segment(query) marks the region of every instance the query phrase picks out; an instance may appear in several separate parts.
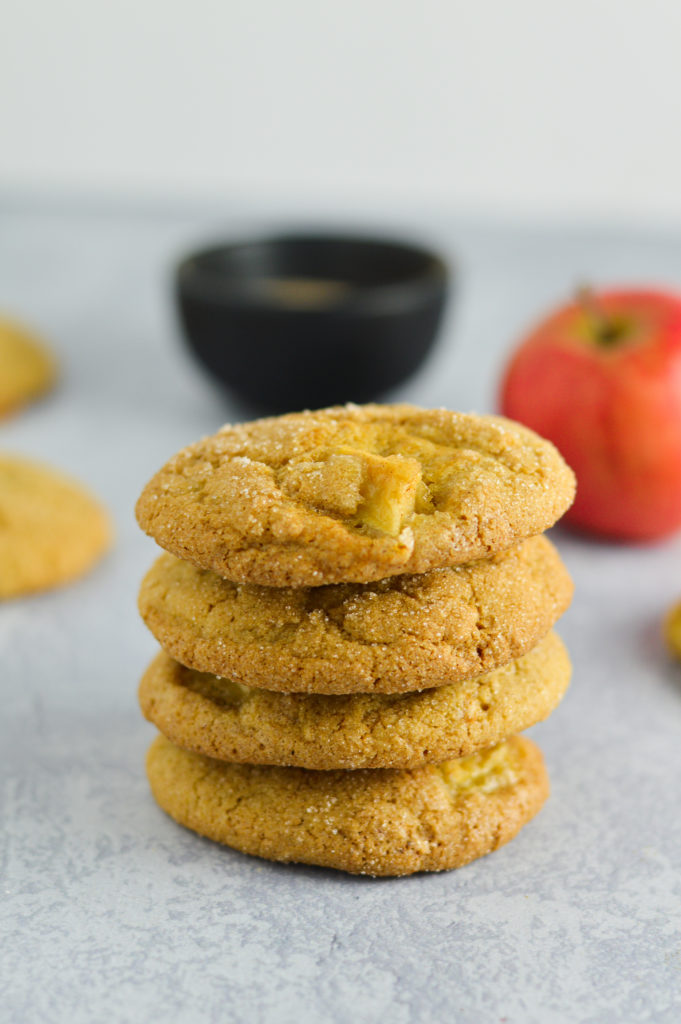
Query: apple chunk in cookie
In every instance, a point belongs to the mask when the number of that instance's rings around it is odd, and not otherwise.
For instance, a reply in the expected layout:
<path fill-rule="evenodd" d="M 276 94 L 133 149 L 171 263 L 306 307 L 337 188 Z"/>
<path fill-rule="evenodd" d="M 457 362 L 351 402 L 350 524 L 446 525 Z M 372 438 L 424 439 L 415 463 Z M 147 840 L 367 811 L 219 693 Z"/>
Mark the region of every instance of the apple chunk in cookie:
<path fill-rule="evenodd" d="M 151 479 L 138 501 L 137 514 L 141 526 L 169 552 L 231 580 L 271 586 L 313 586 L 341 582 L 368 582 L 403 573 L 414 574 L 486 557 L 550 527 L 569 505 L 574 495 L 574 477 L 553 446 L 525 428 L 496 417 L 480 417 L 404 405 L 386 406 L 342 407 L 261 420 L 224 429 L 179 453 Z"/>
<path fill-rule="evenodd" d="M 363 494 L 364 499 L 359 511 L 359 523 L 394 536 L 400 532 L 408 518 L 415 511 L 420 490 L 424 489 L 420 465 L 416 460 L 397 455 L 385 457 L 370 455 L 365 457 L 366 470 Z"/>
<path fill-rule="evenodd" d="M 360 527 L 364 526 L 394 537 L 400 533 L 407 517 L 414 512 L 418 489 L 422 482 L 420 462 L 398 455 L 384 457 L 368 452 L 342 449 L 319 458 L 294 461 L 286 465 L 278 480 L 284 493 L 310 507 L 346 517 Z"/>

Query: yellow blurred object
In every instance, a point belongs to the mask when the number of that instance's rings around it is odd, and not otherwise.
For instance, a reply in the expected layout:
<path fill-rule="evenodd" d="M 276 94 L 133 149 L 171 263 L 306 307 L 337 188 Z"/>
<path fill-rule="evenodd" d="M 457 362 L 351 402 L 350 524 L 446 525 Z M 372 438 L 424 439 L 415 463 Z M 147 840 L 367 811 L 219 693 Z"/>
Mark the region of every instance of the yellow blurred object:
<path fill-rule="evenodd" d="M 56 379 L 56 360 L 48 347 L 25 328 L 18 324 L 0 316 L 0 418 L 7 416 L 25 404 L 42 395 L 51 389 Z"/>
<path fill-rule="evenodd" d="M 664 621 L 664 636 L 669 652 L 676 658 L 681 660 L 681 599 L 669 609 Z"/>
<path fill-rule="evenodd" d="M 108 513 L 80 484 L 59 472 L 33 461 L 0 453 L 0 600 L 16 597 L 68 583 L 89 571 L 111 545 L 112 529 Z"/>

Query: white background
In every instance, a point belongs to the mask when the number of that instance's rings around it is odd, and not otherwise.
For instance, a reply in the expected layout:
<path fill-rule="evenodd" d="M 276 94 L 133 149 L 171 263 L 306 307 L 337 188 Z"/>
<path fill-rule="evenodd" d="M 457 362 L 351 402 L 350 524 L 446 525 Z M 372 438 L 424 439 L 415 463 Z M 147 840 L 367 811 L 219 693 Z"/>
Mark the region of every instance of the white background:
<path fill-rule="evenodd" d="M 466 212 L 567 220 L 574 218 L 681 223 L 681 4 L 676 0 L 429 0 L 116 0 L 11 0 L 3 5 L 0 45 L 0 187 L 177 196 L 233 196 L 325 208 L 427 205 Z"/>

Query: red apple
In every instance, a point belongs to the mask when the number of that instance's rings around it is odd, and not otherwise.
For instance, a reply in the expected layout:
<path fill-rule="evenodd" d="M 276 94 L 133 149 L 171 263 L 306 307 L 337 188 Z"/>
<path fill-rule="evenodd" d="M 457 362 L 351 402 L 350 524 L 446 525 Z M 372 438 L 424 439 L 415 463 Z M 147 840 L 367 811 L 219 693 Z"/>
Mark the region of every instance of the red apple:
<path fill-rule="evenodd" d="M 681 296 L 654 290 L 615 290 L 597 294 L 587 292 L 540 323 L 517 349 L 507 368 L 501 391 L 501 407 L 504 415 L 522 422 L 554 442 L 577 475 L 577 498 L 565 519 L 577 527 L 615 538 L 642 540 L 661 538 L 681 527 Z"/>

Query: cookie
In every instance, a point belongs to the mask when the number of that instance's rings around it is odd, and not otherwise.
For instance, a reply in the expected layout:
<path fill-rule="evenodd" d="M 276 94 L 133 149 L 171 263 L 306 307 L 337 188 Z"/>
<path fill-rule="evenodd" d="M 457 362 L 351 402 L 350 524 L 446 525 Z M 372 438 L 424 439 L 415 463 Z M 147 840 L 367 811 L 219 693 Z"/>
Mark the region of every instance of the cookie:
<path fill-rule="evenodd" d="M 165 553 L 159 558 L 143 581 L 138 602 L 142 617 L 163 648 L 183 665 L 258 687 L 293 692 L 332 693 L 411 691 L 445 684 L 486 672 L 528 652 L 566 610 L 572 595 L 572 582 L 554 547 L 543 537 L 535 537 L 494 558 L 416 576 L 397 576 L 372 584 L 339 584 L 315 588 L 269 588 L 233 583 Z"/>
<path fill-rule="evenodd" d="M 52 587 L 72 580 L 90 569 L 110 545 L 111 531 L 108 517 L 100 505 L 77 483 L 45 466 L 23 459 L 2 454 L 0 458 L 0 598 L 6 598 Z"/>
<path fill-rule="evenodd" d="M 668 651 L 672 655 L 676 658 L 681 660 L 681 602 L 677 602 L 670 607 L 664 619 L 663 628 L 664 637 Z"/>
<path fill-rule="evenodd" d="M 9 414 L 19 407 L 42 395 L 52 387 L 56 376 L 56 363 L 50 351 L 36 338 L 21 326 L 0 317 L 0 418 Z"/>
<path fill-rule="evenodd" d="M 275 587 L 301 587 L 343 582 L 368 582 L 399 574 L 414 574 L 463 563 L 503 551 L 522 538 L 543 532 L 563 514 L 574 497 L 574 476 L 554 447 L 527 429 L 498 417 L 480 417 L 439 410 L 424 410 L 408 405 L 349 406 L 263 419 L 235 427 L 229 426 L 178 453 L 148 483 L 136 505 L 140 526 L 170 553 L 235 581 Z"/>
<path fill-rule="evenodd" d="M 547 717 L 567 690 L 572 666 L 559 636 L 551 632 L 530 654 L 486 675 L 444 687 L 395 696 L 379 695 L 326 696 L 276 693 L 248 687 L 186 668 L 161 652 L 146 670 L 139 688 L 140 705 L 146 718 L 176 745 L 213 758 L 240 763 L 280 765 L 316 769 L 411 768 L 461 757 L 491 746 Z"/>
<path fill-rule="evenodd" d="M 549 786 L 540 750 L 526 738 L 515 737 L 489 751 L 437 766 L 429 765 L 411 771 L 381 770 L 318 772 L 305 769 L 228 764 L 179 749 L 163 737 L 156 738 L 147 755 L 147 771 L 153 795 L 163 810 L 185 827 L 246 853 L 276 861 L 308 863 L 378 877 L 457 868 L 506 844 L 535 815 L 548 795 Z"/>

